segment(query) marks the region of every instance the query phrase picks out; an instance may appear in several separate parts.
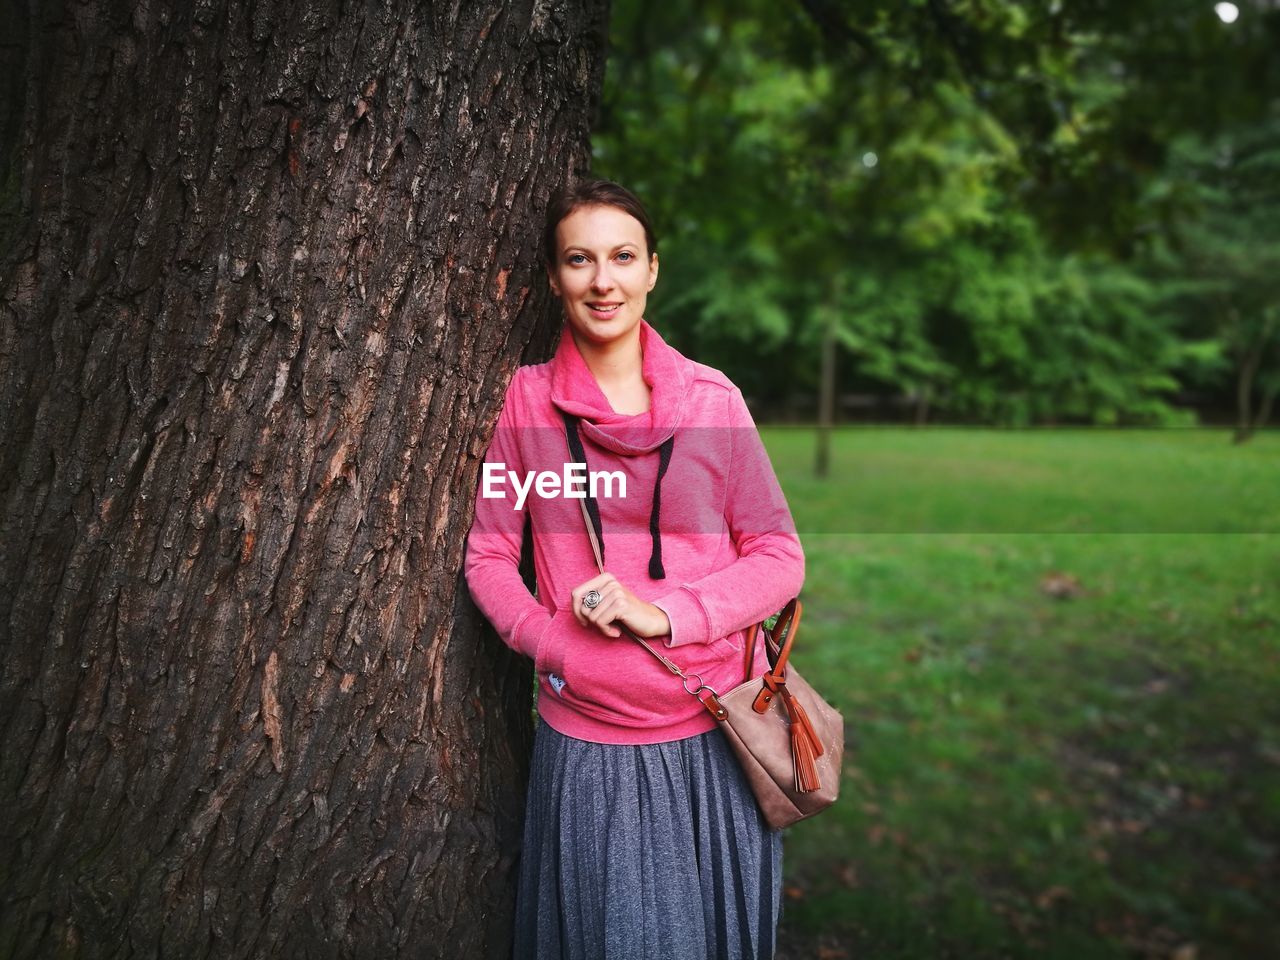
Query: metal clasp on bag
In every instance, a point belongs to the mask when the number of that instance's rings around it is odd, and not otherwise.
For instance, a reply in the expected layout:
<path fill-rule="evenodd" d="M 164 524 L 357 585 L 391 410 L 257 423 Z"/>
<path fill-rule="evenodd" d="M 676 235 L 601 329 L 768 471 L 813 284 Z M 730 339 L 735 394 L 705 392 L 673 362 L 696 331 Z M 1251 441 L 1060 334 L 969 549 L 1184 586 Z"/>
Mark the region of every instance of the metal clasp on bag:
<path fill-rule="evenodd" d="M 687 693 L 697 698 L 718 722 L 727 720 L 728 713 L 719 699 L 718 694 L 713 688 L 704 683 L 699 674 L 682 674 L 682 685 Z M 698 685 L 690 691 L 688 684 L 691 678 L 696 678 Z M 709 696 L 702 696 L 703 691 L 709 691 Z"/>

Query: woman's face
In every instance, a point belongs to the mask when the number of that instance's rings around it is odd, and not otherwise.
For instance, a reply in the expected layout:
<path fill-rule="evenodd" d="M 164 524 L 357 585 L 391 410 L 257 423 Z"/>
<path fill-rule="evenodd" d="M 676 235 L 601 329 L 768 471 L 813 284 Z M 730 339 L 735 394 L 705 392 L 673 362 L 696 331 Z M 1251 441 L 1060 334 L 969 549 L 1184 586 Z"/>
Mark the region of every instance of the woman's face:
<path fill-rule="evenodd" d="M 647 248 L 644 227 L 635 217 L 616 207 L 596 205 L 579 207 L 557 225 L 557 261 L 548 272 L 551 289 L 561 299 L 566 318 L 577 337 L 602 345 L 613 343 L 632 335 L 643 316 L 648 292 L 655 286 L 658 270 L 658 260 L 656 252 L 646 259 Z"/>

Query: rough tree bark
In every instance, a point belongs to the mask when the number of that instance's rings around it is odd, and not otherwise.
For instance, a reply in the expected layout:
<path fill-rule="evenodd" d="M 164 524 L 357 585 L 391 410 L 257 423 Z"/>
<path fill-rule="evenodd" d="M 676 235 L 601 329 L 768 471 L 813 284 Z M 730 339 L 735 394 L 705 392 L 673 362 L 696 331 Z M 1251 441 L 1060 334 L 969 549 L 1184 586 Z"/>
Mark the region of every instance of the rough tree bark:
<path fill-rule="evenodd" d="M 3 113 L 0 356 L 0 814 L 0 955 L 7 957 L 474 957 L 506 954 L 530 730 L 529 668 L 498 642 L 472 607 L 459 575 L 478 465 L 510 375 L 521 359 L 546 350 L 557 327 L 536 258 L 540 213 L 550 192 L 589 164 L 588 127 L 602 78 L 607 0 L 439 3 L 88 2 L 9 5 L 0 73 L 12 88 Z"/>

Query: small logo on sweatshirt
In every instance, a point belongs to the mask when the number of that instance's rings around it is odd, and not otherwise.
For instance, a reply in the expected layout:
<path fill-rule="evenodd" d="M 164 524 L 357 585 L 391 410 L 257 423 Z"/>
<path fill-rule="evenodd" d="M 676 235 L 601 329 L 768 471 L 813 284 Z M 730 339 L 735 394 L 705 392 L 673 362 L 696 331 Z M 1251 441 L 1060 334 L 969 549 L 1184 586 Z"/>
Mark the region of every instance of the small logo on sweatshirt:
<path fill-rule="evenodd" d="M 566 684 L 564 679 L 553 673 L 548 673 L 548 680 L 558 695 L 563 696 L 562 691 Z"/>

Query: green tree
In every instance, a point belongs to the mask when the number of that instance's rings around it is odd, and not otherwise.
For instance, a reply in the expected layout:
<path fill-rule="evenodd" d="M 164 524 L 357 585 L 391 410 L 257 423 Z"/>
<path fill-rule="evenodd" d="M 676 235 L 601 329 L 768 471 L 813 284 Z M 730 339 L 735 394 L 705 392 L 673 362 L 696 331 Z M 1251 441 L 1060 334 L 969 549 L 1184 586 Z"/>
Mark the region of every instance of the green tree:
<path fill-rule="evenodd" d="M 1255 116 L 1276 90 L 1272 50 L 1280 19 L 1253 9 L 1229 28 L 1201 3 L 1114 5 L 982 2 L 727 4 L 712 2 L 654 9 L 619 2 L 597 149 L 597 169 L 632 184 L 654 203 L 664 232 L 664 282 L 654 306 L 677 340 L 751 385 L 748 392 L 778 402 L 779 391 L 816 388 L 824 344 L 838 343 L 844 382 L 916 396 L 918 420 L 930 411 L 997 421 L 1171 422 L 1170 394 L 1202 345 L 1186 344 L 1149 275 L 1146 252 L 1170 218 L 1170 200 L 1150 187 L 1164 175 L 1168 144 L 1188 130 L 1204 135 Z"/>
<path fill-rule="evenodd" d="M 1280 387 L 1280 112 L 1263 122 L 1234 129 L 1210 140 L 1185 139 L 1175 152 L 1174 171 L 1181 176 L 1165 189 L 1177 195 L 1181 213 L 1157 257 L 1168 276 L 1177 279 L 1171 299 L 1184 310 L 1189 338 L 1210 344 L 1209 358 L 1220 357 L 1233 376 L 1236 419 L 1235 442 L 1245 442 L 1267 423 Z"/>

